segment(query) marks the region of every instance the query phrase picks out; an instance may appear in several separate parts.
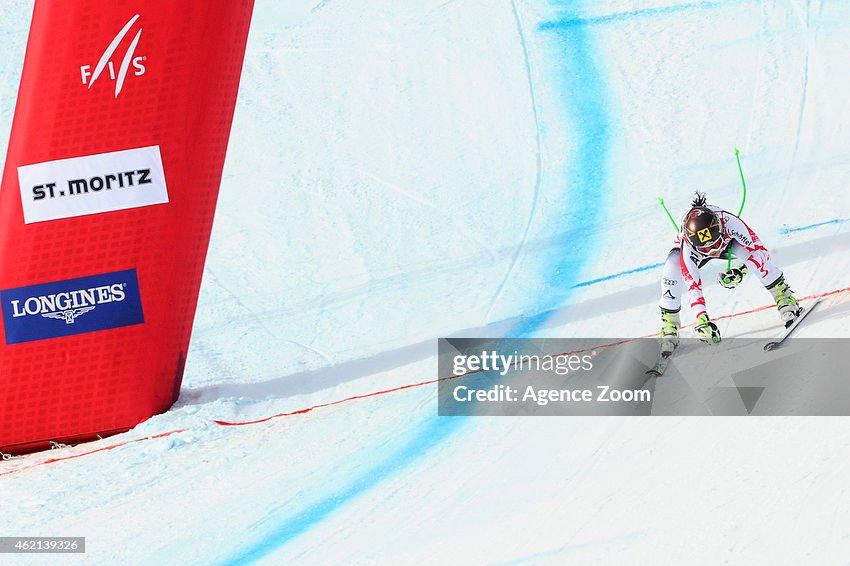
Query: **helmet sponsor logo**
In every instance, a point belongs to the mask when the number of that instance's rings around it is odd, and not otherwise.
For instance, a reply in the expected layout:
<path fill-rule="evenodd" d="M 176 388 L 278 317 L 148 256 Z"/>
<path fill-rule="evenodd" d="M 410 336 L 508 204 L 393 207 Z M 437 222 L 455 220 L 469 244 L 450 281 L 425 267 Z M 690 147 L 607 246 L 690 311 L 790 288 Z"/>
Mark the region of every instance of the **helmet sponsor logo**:
<path fill-rule="evenodd" d="M 709 228 L 701 229 L 697 234 L 700 242 L 703 243 L 709 242 L 713 239 Z"/>
<path fill-rule="evenodd" d="M 5 290 L 0 291 L 0 300 L 7 344 L 13 344 L 73 335 L 144 323 L 136 270 L 123 271 Z"/>
<path fill-rule="evenodd" d="M 90 89 L 106 70 L 110 79 L 115 82 L 114 93 L 114 99 L 120 94 L 127 76 L 131 69 L 134 76 L 143 76 L 146 71 L 145 62 L 147 57 L 134 55 L 141 36 L 142 29 L 138 30 L 128 46 L 120 63 L 117 74 L 112 58 L 124 38 L 139 18 L 139 14 L 135 14 L 115 36 L 103 52 L 93 70 L 90 65 L 81 65 L 80 70 L 82 84 Z"/>
<path fill-rule="evenodd" d="M 146 147 L 47 162 L 18 167 L 18 173 L 25 224 L 167 203 L 169 199 L 159 146 Z"/>

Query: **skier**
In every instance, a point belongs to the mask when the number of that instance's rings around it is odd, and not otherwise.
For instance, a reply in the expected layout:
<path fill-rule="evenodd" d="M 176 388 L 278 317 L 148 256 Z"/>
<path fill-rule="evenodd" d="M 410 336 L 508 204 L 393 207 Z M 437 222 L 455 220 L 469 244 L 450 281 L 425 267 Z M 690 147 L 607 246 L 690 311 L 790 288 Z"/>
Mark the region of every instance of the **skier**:
<path fill-rule="evenodd" d="M 695 331 L 701 340 L 710 344 L 718 344 L 721 338 L 718 328 L 711 320 L 707 313 L 699 268 L 712 259 L 726 259 L 728 254 L 737 259 L 743 259 L 743 263 L 717 275 L 720 283 L 725 288 L 732 289 L 739 285 L 749 271 L 755 271 L 764 286 L 774 298 L 781 318 L 786 327 L 793 323 L 802 312 L 780 269 L 771 260 L 769 252 L 755 233 L 737 216 L 716 206 L 707 205 L 704 193 L 696 192 L 692 207 L 684 217 L 681 228 L 667 257 L 661 280 L 662 294 L 660 298 L 662 351 L 672 351 L 678 343 L 678 336 L 683 282 L 688 288 L 691 308 L 696 316 Z"/>

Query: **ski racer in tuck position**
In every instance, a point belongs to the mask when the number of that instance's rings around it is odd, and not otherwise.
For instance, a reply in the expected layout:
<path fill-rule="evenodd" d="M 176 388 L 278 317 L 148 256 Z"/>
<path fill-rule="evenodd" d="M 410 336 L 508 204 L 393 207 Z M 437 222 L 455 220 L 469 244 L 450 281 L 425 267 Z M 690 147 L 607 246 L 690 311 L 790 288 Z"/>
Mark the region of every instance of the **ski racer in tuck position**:
<path fill-rule="evenodd" d="M 705 194 L 697 192 L 692 202 L 692 207 L 685 216 L 663 268 L 660 299 L 662 351 L 671 352 L 678 344 L 683 286 L 687 285 L 691 307 L 696 317 L 695 331 L 701 340 L 710 344 L 718 344 L 721 339 L 719 331 L 708 315 L 702 289 L 702 283 L 699 268 L 712 259 L 726 259 L 728 254 L 744 263 L 718 274 L 719 283 L 730 290 L 738 286 L 750 270 L 757 274 L 761 282 L 774 298 L 781 318 L 787 328 L 801 315 L 802 310 L 785 280 L 782 271 L 771 260 L 769 252 L 755 233 L 737 216 L 716 206 L 706 204 Z"/>

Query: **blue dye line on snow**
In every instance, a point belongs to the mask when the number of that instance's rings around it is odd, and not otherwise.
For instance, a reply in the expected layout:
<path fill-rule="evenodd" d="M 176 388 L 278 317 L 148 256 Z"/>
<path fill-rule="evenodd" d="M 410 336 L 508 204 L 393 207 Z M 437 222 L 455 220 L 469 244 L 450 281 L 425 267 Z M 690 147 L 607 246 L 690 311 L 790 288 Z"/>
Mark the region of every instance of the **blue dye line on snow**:
<path fill-rule="evenodd" d="M 567 189 L 561 198 L 567 205 L 558 221 L 575 233 L 575 237 L 567 238 L 552 250 L 546 269 L 548 275 L 545 279 L 546 298 L 541 300 L 534 310 L 538 314 L 524 319 L 512 332 L 514 336 L 529 336 L 549 318 L 553 309 L 564 303 L 576 288 L 577 278 L 591 256 L 591 247 L 604 213 L 609 174 L 608 157 L 611 145 L 607 89 L 589 31 L 586 27 L 554 26 L 544 35 L 547 51 L 555 54 L 558 62 L 546 71 L 558 79 L 558 91 L 564 93 L 561 101 L 567 112 L 570 131 L 578 132 L 578 143 L 565 168 L 552 182 L 566 185 Z M 567 13 L 552 24 L 576 20 L 583 3 L 566 0 L 552 3 L 557 11 L 564 7 Z M 550 131 L 544 137 L 544 144 L 548 136 L 567 136 L 570 132 Z"/>
<path fill-rule="evenodd" d="M 466 417 L 440 417 L 431 419 L 425 428 L 411 438 L 405 445 L 370 469 L 357 477 L 340 493 L 333 494 L 302 510 L 296 515 L 290 517 L 241 555 L 225 564 L 234 566 L 250 564 L 267 556 L 323 520 L 336 510 L 374 487 L 401 470 L 439 444 L 455 430 L 459 421 Z"/>
<path fill-rule="evenodd" d="M 606 276 L 578 283 L 573 286 L 575 288 L 585 287 L 624 276 L 657 268 L 663 267 L 664 262 L 642 266 Z"/>
<path fill-rule="evenodd" d="M 780 227 L 780 233 L 784 235 L 797 232 L 804 231 L 828 225 L 841 224 L 850 221 L 850 218 L 836 218 L 830 220 L 803 226 L 790 228 L 786 226 Z"/>
<path fill-rule="evenodd" d="M 578 169 L 572 172 L 572 191 L 562 200 L 569 209 L 564 211 L 565 218 L 569 213 L 585 218 L 584 237 L 590 239 L 603 212 L 599 203 L 607 178 L 606 162 L 609 144 L 608 119 L 604 105 L 604 82 L 596 67 L 595 57 L 586 31 L 579 28 L 558 36 L 563 50 L 562 68 L 549 70 L 557 76 L 573 78 L 563 85 L 567 107 L 572 122 L 582 134 L 577 154 L 572 164 Z M 230 565 L 250 564 L 271 554 L 322 522 L 333 513 L 426 455 L 459 429 L 466 417 L 435 417 L 431 418 L 400 448 L 392 452 L 351 480 L 345 488 L 328 494 L 319 501 L 283 520 L 281 524 L 225 564 Z M 559 256 L 547 269 L 551 275 L 547 278 L 555 300 L 564 301 L 575 287 L 575 277 L 584 265 L 587 255 L 575 250 L 568 256 Z M 527 336 L 550 316 L 546 314 L 527 319 L 510 333 L 516 336 Z M 546 305 L 541 299 L 540 310 L 545 310 Z M 562 180 L 558 186 L 569 185 Z"/>
<path fill-rule="evenodd" d="M 652 17 L 669 15 L 699 9 L 713 9 L 721 7 L 725 3 L 710 1 L 653 8 L 649 8 L 616 13 L 593 17 L 584 17 L 562 18 L 557 20 L 542 22 L 539 26 L 539 30 L 559 30 L 581 26 L 619 22 L 641 17 Z"/>
<path fill-rule="evenodd" d="M 575 284 L 572 288 L 578 288 L 590 286 L 596 284 L 628 275 L 645 271 L 662 267 L 664 262 L 642 266 L 624 271 Z M 841 224 L 850 221 L 850 218 L 838 218 L 802 226 L 790 228 L 786 226 L 780 227 L 779 232 L 784 235 L 797 232 L 805 231 L 829 225 Z"/>

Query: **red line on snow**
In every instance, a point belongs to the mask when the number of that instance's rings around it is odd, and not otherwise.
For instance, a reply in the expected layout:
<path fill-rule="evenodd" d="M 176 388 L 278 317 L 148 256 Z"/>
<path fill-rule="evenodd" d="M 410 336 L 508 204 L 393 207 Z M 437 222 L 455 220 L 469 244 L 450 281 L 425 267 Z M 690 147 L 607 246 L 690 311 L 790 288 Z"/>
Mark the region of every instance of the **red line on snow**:
<path fill-rule="evenodd" d="M 454 379 L 461 376 L 450 376 L 401 386 L 389 389 L 352 396 L 334 401 L 315 405 L 300 410 L 272 415 L 264 418 L 250 421 L 239 421 L 235 422 L 216 420 L 214 422 L 222 426 L 241 426 L 257 424 L 269 421 L 278 418 L 299 415 L 309 413 L 316 409 L 328 407 L 344 403 L 355 400 L 379 396 L 403 390 L 432 384 L 447 380 Z M 477 371 L 466 374 L 478 373 Z"/>
<path fill-rule="evenodd" d="M 232 421 L 213 420 L 216 424 L 227 427 L 244 426 L 259 424 L 271 421 L 275 419 L 306 414 L 318 409 L 334 406 L 357 400 L 381 396 L 404 390 L 416 388 L 458 378 L 463 376 L 449 376 L 400 386 L 392 388 L 348 397 L 334 401 L 318 404 L 299 410 L 272 415 L 259 419 L 248 421 Z M 164 433 L 120 442 L 89 451 L 73 455 L 54 458 L 0 473 L 0 477 L 25 471 L 41 465 L 55 463 L 110 450 L 134 443 L 167 437 L 188 430 L 186 429 L 176 429 Z M 771 304 L 744 311 L 720 316 L 712 320 L 720 320 L 734 318 L 764 311 L 776 307 Z M 798 300 L 807 300 L 832 296 L 850 292 L 850 287 L 843 288 L 804 297 Z M 606 348 L 628 343 L 643 338 L 652 337 L 656 334 L 650 334 L 645 336 L 627 339 L 598 346 L 595 348 Z M 478 372 L 468 372 L 467 375 Z"/>
<path fill-rule="evenodd" d="M 0 472 L 0 477 L 24 471 L 40 465 L 49 464 L 72 459 L 114 449 L 126 445 L 139 442 L 166 437 L 175 434 L 186 431 L 188 429 L 176 429 L 174 430 L 150 436 L 119 442 L 114 444 L 77 454 L 52 458 L 31 465 L 9 470 L 4 472 Z"/>

